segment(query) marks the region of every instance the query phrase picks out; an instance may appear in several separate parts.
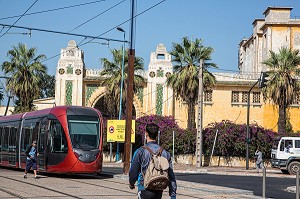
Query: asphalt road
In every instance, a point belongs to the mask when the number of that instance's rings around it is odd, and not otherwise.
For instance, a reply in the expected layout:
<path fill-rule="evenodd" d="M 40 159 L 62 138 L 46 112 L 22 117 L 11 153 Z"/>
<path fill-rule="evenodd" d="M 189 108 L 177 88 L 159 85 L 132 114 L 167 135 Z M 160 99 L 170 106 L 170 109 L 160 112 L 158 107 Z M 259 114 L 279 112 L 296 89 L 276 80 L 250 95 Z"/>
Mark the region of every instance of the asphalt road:
<path fill-rule="evenodd" d="M 212 174 L 206 173 L 202 174 L 190 173 L 175 173 L 176 179 L 188 182 L 200 183 L 205 184 L 225 187 L 238 189 L 251 191 L 255 196 L 262 197 L 262 185 L 263 181 L 262 176 L 237 175 L 230 175 Z M 278 177 L 266 177 L 266 198 L 286 199 L 291 198 L 296 198 L 295 193 L 291 193 L 286 190 L 289 187 L 295 186 L 296 182 L 295 178 L 285 178 L 281 176 L 283 175 L 278 175 Z M 122 168 L 103 167 L 104 173 L 115 174 L 122 174 Z"/>
<path fill-rule="evenodd" d="M 228 175 L 206 174 L 189 174 L 177 173 L 175 177 L 179 180 L 214 185 L 226 187 L 252 191 L 254 195 L 258 196 L 262 196 L 262 176 L 246 176 Z M 295 193 L 291 193 L 285 190 L 288 187 L 295 186 L 296 182 L 294 178 L 286 178 L 266 177 L 266 198 L 286 199 L 291 198 L 296 198 Z"/>

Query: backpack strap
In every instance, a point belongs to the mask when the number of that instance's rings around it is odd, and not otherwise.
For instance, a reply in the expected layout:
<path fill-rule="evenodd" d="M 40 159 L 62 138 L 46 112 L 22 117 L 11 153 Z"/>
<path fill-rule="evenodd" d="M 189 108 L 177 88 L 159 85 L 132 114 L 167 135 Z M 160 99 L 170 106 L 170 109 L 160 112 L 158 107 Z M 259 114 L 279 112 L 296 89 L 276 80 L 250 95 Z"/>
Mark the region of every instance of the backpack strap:
<path fill-rule="evenodd" d="M 162 146 L 161 146 L 157 154 L 157 156 L 161 156 L 164 149 Z"/>
<path fill-rule="evenodd" d="M 151 156 L 155 155 L 151 149 L 147 146 L 143 146 L 143 148 L 147 149 L 151 155 Z M 162 152 L 164 149 L 165 148 L 161 147 L 160 148 L 157 153 L 156 155 L 159 156 L 161 156 Z"/>
<path fill-rule="evenodd" d="M 141 146 L 145 149 L 148 150 L 152 157 L 154 155 L 153 151 L 147 146 Z"/>

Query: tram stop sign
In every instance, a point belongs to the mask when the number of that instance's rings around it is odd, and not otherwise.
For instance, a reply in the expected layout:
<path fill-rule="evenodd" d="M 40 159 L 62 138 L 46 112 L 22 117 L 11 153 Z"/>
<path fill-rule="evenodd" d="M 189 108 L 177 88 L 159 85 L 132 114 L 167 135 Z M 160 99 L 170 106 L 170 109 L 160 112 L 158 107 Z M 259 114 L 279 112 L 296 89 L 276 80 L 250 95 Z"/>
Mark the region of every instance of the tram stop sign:
<path fill-rule="evenodd" d="M 125 128 L 126 120 L 107 120 L 107 142 L 125 142 Z M 131 139 L 131 143 L 135 143 L 135 120 L 132 120 L 132 128 Z"/>

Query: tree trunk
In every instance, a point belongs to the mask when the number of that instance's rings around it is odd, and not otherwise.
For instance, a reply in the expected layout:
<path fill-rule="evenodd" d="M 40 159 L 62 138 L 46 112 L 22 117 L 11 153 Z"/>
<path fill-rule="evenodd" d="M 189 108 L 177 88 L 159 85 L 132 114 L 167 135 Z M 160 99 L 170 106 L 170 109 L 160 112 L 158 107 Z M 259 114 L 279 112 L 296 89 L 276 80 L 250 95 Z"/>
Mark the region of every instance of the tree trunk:
<path fill-rule="evenodd" d="M 279 134 L 283 134 L 285 133 L 286 121 L 286 106 L 284 105 L 279 105 L 279 110 L 278 125 L 278 132 Z"/>
<path fill-rule="evenodd" d="M 187 125 L 188 129 L 192 129 L 196 128 L 195 115 L 195 107 L 194 103 L 188 103 L 188 127 Z"/>

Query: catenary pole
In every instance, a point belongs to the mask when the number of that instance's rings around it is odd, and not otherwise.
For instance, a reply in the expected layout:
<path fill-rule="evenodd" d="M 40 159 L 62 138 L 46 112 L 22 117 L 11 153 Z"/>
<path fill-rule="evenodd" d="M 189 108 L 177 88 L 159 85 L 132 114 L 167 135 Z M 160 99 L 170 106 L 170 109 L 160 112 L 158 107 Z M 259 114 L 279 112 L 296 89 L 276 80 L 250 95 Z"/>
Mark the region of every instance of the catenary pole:
<path fill-rule="evenodd" d="M 250 93 L 252 90 L 256 85 L 259 81 L 260 80 L 256 81 L 254 85 L 250 88 L 247 94 L 247 119 L 246 136 L 246 169 L 249 169 L 249 141 L 250 143 L 249 128 L 250 112 Z"/>
<path fill-rule="evenodd" d="M 197 137 L 196 156 L 196 166 L 197 168 L 202 167 L 202 128 L 202 122 L 203 114 L 202 116 L 203 104 L 203 59 L 200 59 L 199 77 L 199 81 L 198 98 L 198 120 L 197 133 Z"/>
<path fill-rule="evenodd" d="M 130 156 L 131 142 L 132 120 L 133 97 L 133 93 L 134 73 L 134 65 L 135 51 L 134 47 L 135 29 L 135 13 L 136 11 L 135 6 L 136 8 L 135 0 L 131 0 L 131 7 L 130 34 L 130 46 L 128 54 L 128 72 L 127 87 L 126 108 L 126 120 L 125 133 L 124 154 L 125 158 L 124 160 L 124 164 L 123 173 L 127 175 L 130 167 Z"/>

